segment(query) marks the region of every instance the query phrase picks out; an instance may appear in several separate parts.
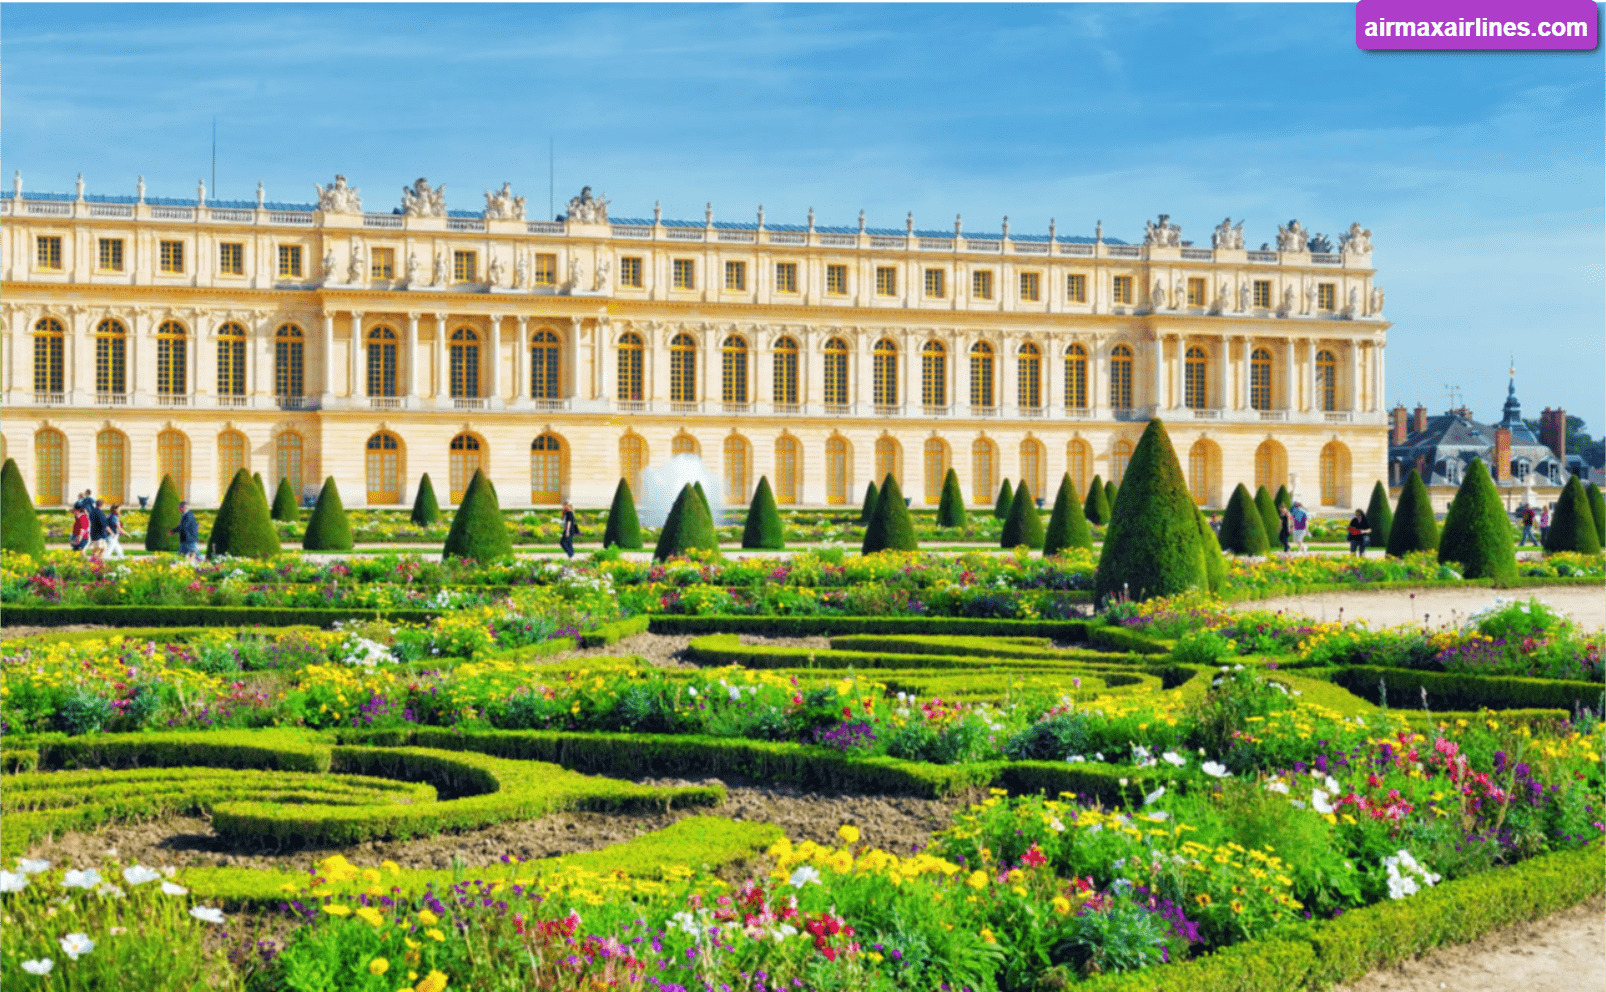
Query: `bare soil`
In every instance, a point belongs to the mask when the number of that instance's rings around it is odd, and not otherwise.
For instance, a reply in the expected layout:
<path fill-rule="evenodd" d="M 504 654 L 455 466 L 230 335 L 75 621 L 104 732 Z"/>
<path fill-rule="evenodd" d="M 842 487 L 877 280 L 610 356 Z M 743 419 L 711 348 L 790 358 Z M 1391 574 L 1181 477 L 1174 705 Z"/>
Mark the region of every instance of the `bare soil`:
<path fill-rule="evenodd" d="M 1410 623 L 1427 623 L 1430 627 L 1461 626 L 1471 614 L 1493 604 L 1497 599 L 1518 600 L 1537 599 L 1568 615 L 1587 630 L 1598 630 L 1606 625 L 1606 586 L 1555 586 L 1504 590 L 1482 589 L 1359 590 L 1246 601 L 1234 605 L 1236 609 L 1284 611 L 1327 621 L 1366 621 L 1375 628 Z"/>

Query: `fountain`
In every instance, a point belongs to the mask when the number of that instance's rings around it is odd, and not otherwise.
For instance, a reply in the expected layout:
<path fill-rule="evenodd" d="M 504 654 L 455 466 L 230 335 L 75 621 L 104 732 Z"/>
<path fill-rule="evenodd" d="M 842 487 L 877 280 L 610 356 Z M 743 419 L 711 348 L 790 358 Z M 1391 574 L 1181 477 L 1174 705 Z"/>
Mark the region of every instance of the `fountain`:
<path fill-rule="evenodd" d="M 684 486 L 700 482 L 708 499 L 716 527 L 720 524 L 722 517 L 722 488 L 698 454 L 683 453 L 674 456 L 661 465 L 646 467 L 642 473 L 642 490 L 638 503 L 638 518 L 643 526 L 662 527 L 675 500 Z"/>

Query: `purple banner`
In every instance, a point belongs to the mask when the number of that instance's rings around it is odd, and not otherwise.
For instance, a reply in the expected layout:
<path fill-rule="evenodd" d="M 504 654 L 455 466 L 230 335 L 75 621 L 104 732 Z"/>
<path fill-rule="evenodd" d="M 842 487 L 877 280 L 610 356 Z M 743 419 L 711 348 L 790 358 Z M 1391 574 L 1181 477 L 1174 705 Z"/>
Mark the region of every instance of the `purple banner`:
<path fill-rule="evenodd" d="M 1362 50 L 1592 50 L 1597 46 L 1599 14 L 1592 0 L 1370 0 L 1358 0 L 1356 11 L 1356 44 Z"/>

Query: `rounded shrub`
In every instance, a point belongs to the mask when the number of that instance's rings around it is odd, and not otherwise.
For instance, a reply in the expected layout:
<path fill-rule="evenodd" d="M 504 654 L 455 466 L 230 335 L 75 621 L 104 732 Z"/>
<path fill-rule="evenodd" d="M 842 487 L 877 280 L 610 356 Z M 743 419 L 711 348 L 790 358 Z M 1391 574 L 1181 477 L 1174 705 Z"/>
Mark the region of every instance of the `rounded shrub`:
<path fill-rule="evenodd" d="M 1591 508 L 1598 539 L 1602 547 L 1606 547 L 1606 497 L 1599 486 L 1592 482 L 1586 486 L 1586 495 Z"/>
<path fill-rule="evenodd" d="M 455 557 L 482 562 L 489 562 L 512 554 L 513 549 L 510 532 L 500 510 L 498 498 L 482 470 L 476 469 L 457 509 L 443 549 L 443 558 Z"/>
<path fill-rule="evenodd" d="M 937 526 L 943 528 L 954 528 L 966 526 L 967 518 L 963 496 L 957 473 L 953 468 L 949 468 L 945 476 L 941 497 L 936 517 Z"/>
<path fill-rule="evenodd" d="M 994 509 L 994 518 L 1001 520 L 1006 520 L 1013 506 L 1013 488 L 1009 480 L 1005 479 L 1002 483 Z"/>
<path fill-rule="evenodd" d="M 1002 530 L 1001 548 L 1013 548 L 1023 546 L 1038 550 L 1044 546 L 1045 535 L 1040 515 L 1027 483 L 1023 479 L 1015 491 L 1011 508 Z"/>
<path fill-rule="evenodd" d="M 1374 486 L 1366 513 L 1370 529 L 1369 546 L 1386 548 L 1392 527 L 1393 514 L 1389 504 L 1387 491 L 1382 482 L 1378 481 Z"/>
<path fill-rule="evenodd" d="M 694 485 L 685 485 L 678 495 L 667 517 L 654 552 L 655 559 L 662 561 L 674 556 L 687 554 L 691 550 L 718 551 L 718 542 L 711 516 L 703 499 Z"/>
<path fill-rule="evenodd" d="M 1281 520 L 1279 511 L 1274 499 L 1268 488 L 1263 485 L 1257 488 L 1254 498 L 1255 504 L 1260 515 L 1269 548 L 1278 538 L 1281 528 Z"/>
<path fill-rule="evenodd" d="M 1406 479 L 1397 502 L 1386 552 L 1388 556 L 1401 557 L 1416 551 L 1437 550 L 1439 542 L 1438 527 L 1427 491 L 1419 472 L 1413 468 Z"/>
<path fill-rule="evenodd" d="M 41 558 L 46 550 L 43 531 L 20 470 L 13 459 L 7 458 L 0 470 L 0 549 L 27 555 L 36 559 Z"/>
<path fill-rule="evenodd" d="M 420 480 L 411 513 L 410 521 L 421 527 L 428 527 L 438 522 L 442 516 L 429 474 L 424 472 Z"/>
<path fill-rule="evenodd" d="M 604 548 L 615 546 L 626 549 L 639 549 L 644 546 L 638 516 L 633 499 L 633 494 L 626 479 L 620 478 L 609 511 L 602 543 Z"/>
<path fill-rule="evenodd" d="M 876 484 L 871 480 L 867 485 L 861 511 L 860 524 L 868 524 L 874 513 L 879 494 Z"/>
<path fill-rule="evenodd" d="M 1449 509 L 1439 541 L 1438 558 L 1441 564 L 1459 563 L 1464 578 L 1487 578 L 1499 581 L 1514 578 L 1516 574 L 1516 559 L 1510 523 L 1499 494 L 1481 458 L 1474 458 L 1468 467 Z"/>
<path fill-rule="evenodd" d="M 1095 475 L 1090 486 L 1083 505 L 1084 518 L 1091 524 L 1100 525 L 1107 525 L 1109 521 L 1111 508 L 1103 481 L 1099 476 Z"/>
<path fill-rule="evenodd" d="M 326 478 L 311 515 L 308 520 L 303 538 L 303 549 L 311 551 L 351 550 L 353 546 L 353 536 L 335 480 L 332 476 Z"/>
<path fill-rule="evenodd" d="M 1263 556 L 1268 552 L 1269 542 L 1259 509 L 1244 484 L 1239 484 L 1234 490 L 1224 511 L 1219 537 L 1218 550 L 1244 556 Z"/>
<path fill-rule="evenodd" d="M 901 491 L 892 475 L 888 474 L 879 489 L 874 513 L 867 525 L 862 550 L 863 555 L 885 550 L 906 551 L 917 550 L 917 544 L 911 519 Z"/>
<path fill-rule="evenodd" d="M 1152 418 L 1135 448 L 1115 504 L 1095 575 L 1094 595 L 1096 604 L 1121 596 L 1135 600 L 1172 595 L 1206 584 L 1198 523 L 1199 512 L 1189 491 L 1179 462 L 1161 420 Z"/>
<path fill-rule="evenodd" d="M 217 512 L 207 544 L 207 555 L 259 558 L 271 558 L 282 551 L 265 494 L 245 469 L 240 469 L 231 483 Z"/>
<path fill-rule="evenodd" d="M 1593 555 L 1601 551 L 1601 545 L 1587 495 L 1578 476 L 1574 475 L 1563 489 L 1556 506 L 1543 550 L 1550 553 L 1567 551 Z"/>
<path fill-rule="evenodd" d="M 147 523 L 144 545 L 148 551 L 177 551 L 180 543 L 178 535 L 170 532 L 178 525 L 181 515 L 178 509 L 180 499 L 176 484 L 170 475 L 164 475 L 159 486 Z"/>
<path fill-rule="evenodd" d="M 1053 555 L 1072 548 L 1092 548 L 1091 530 L 1083 513 L 1082 504 L 1074 490 L 1068 472 L 1062 478 L 1044 538 L 1044 555 Z"/>
<path fill-rule="evenodd" d="M 275 520 L 285 522 L 292 522 L 298 519 L 298 497 L 291 486 L 288 477 L 282 477 L 277 487 L 271 509 L 271 517 Z"/>
<path fill-rule="evenodd" d="M 780 549 L 785 547 L 784 528 L 767 476 L 761 476 L 750 505 L 744 528 L 741 547 L 748 549 Z"/>
<path fill-rule="evenodd" d="M 1202 511 L 1196 511 L 1204 578 L 1211 592 L 1219 592 L 1225 583 L 1227 571 L 1226 560 L 1221 546 L 1216 535 Z"/>

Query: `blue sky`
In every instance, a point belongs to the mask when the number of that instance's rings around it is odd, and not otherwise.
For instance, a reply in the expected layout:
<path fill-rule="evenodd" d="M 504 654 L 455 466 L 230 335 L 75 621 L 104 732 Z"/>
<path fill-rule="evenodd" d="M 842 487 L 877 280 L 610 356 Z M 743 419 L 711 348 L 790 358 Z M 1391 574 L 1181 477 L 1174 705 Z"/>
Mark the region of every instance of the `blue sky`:
<path fill-rule="evenodd" d="M 609 193 L 615 216 L 648 216 L 659 199 L 667 217 L 700 218 L 708 200 L 718 219 L 750 219 L 762 202 L 769 222 L 802 222 L 811 205 L 825 223 L 900 226 L 911 209 L 919 226 L 995 231 L 1006 214 L 1014 232 L 1090 233 L 1101 218 L 1108 236 L 1137 240 L 1145 219 L 1164 211 L 1202 244 L 1221 217 L 1244 218 L 1251 247 L 1292 217 L 1334 237 L 1354 219 L 1372 229 L 1391 321 L 1387 399 L 1443 409 L 1452 384 L 1481 417 L 1496 418 L 1513 350 L 1526 413 L 1561 404 L 1600 434 L 1606 418 L 1606 306 L 1602 306 L 1606 215 L 1602 53 L 1363 53 L 1354 48 L 1352 4 L 1260 4 L 659 6 L 469 5 L 6 5 L 0 13 L 0 170 L 22 169 L 28 190 L 69 191 L 80 169 L 91 192 L 130 193 L 142 173 L 153 196 L 193 196 L 197 178 L 210 175 L 211 118 L 218 116 L 217 197 L 250 199 L 260 179 L 272 200 L 304 202 L 338 170 L 362 189 L 368 209 L 389 209 L 414 177 L 447 183 L 449 206 L 476 209 L 482 190 L 509 180 L 545 213 L 549 139 L 555 139 L 558 203 L 586 184 Z"/>

